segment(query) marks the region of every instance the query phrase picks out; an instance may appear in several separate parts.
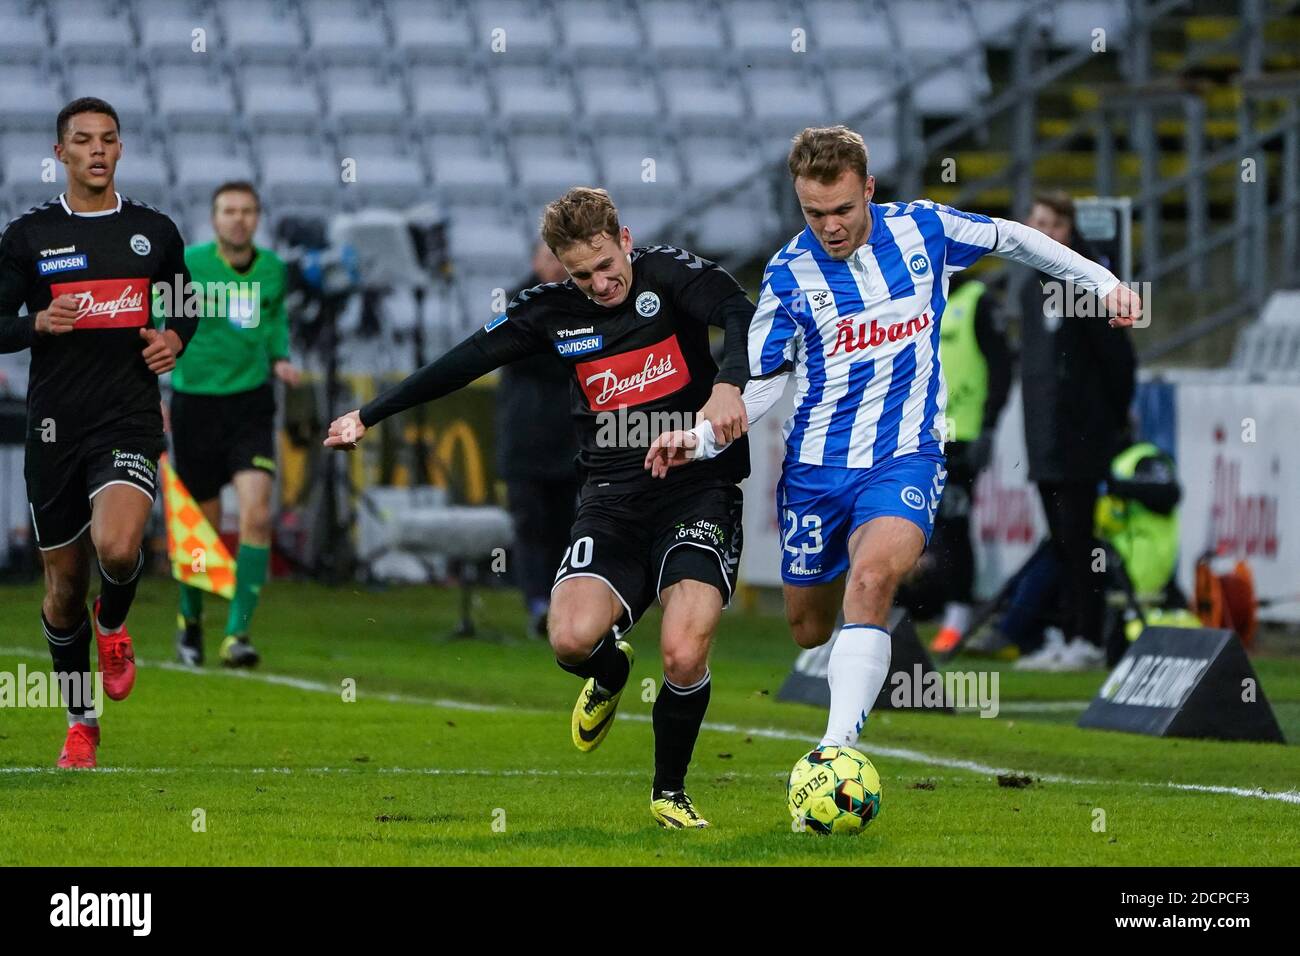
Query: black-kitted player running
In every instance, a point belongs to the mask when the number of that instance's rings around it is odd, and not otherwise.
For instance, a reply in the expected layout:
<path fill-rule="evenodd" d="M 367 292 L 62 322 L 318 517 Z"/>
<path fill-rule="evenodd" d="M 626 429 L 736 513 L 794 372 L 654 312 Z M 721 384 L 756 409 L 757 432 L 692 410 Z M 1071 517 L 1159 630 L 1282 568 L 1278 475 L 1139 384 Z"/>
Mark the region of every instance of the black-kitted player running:
<path fill-rule="evenodd" d="M 661 644 L 665 680 L 654 704 L 655 764 L 651 814 L 662 827 L 707 827 L 684 790 L 684 780 L 710 695 L 708 652 L 722 610 L 732 595 L 741 546 L 741 493 L 737 485 L 748 473 L 747 422 L 739 394 L 747 379 L 747 332 L 754 308 L 734 279 L 715 264 L 675 247 L 635 248 L 606 191 L 578 186 L 546 207 L 541 235 L 570 273 L 567 281 L 539 285 L 519 293 L 504 312 L 453 349 L 362 408 L 332 422 L 326 446 L 349 448 L 383 418 L 455 391 L 493 369 L 534 353 L 556 353 L 572 370 L 571 404 L 580 439 L 579 467 L 585 477 L 570 543 L 556 576 L 548 620 L 550 641 L 561 668 L 586 680 L 572 717 L 572 741 L 582 752 L 595 749 L 609 732 L 632 662 L 632 647 L 621 638 L 658 596 L 664 608 Z M 699 414 L 738 440 L 717 458 L 657 481 L 644 469 L 645 452 L 656 434 Z M 726 329 L 721 371 L 709 352 L 708 325 Z M 535 427 L 526 417 L 512 427 Z"/>
<path fill-rule="evenodd" d="M 172 220 L 154 208 L 122 197 L 114 191 L 114 172 L 122 151 L 117 113 L 103 100 L 85 97 L 71 102 L 58 114 L 55 152 L 69 176 L 66 192 L 10 221 L 0 239 L 0 352 L 31 349 L 25 475 L 37 543 L 43 558 L 46 590 L 40 617 L 57 675 L 88 675 L 90 634 L 94 630 L 105 693 L 115 701 L 130 694 L 135 676 L 133 647 L 125 623 L 143 565 L 142 538 L 156 490 L 156 467 L 164 442 L 157 376 L 170 370 L 198 324 L 193 316 L 171 315 L 164 331 L 153 328 L 154 284 L 166 283 L 173 291 L 162 301 L 180 303 L 188 281 L 181 237 Z M 90 700 L 67 701 L 69 728 L 59 767 L 94 767 L 100 736 Z M 98 560 L 102 588 L 89 618 L 86 610 L 92 550 Z"/>

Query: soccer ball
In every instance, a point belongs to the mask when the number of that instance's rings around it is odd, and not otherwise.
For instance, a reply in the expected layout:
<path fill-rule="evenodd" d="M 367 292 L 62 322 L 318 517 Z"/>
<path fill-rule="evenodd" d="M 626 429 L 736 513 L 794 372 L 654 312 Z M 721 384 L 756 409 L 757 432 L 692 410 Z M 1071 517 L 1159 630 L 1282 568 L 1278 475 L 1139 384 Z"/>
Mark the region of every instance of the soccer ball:
<path fill-rule="evenodd" d="M 798 760 L 791 771 L 787 788 L 788 807 L 792 816 L 803 828 L 823 834 L 858 834 L 880 814 L 881 786 L 879 776 L 869 759 L 859 751 L 846 747 L 823 746 L 815 749 Z"/>

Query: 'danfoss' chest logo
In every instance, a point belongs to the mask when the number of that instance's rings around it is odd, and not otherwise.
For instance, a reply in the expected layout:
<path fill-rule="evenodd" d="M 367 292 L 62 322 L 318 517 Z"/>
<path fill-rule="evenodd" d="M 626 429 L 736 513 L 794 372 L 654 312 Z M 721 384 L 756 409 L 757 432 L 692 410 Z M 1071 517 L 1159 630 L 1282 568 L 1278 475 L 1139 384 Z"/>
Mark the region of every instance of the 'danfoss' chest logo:
<path fill-rule="evenodd" d="M 575 369 L 579 383 L 592 411 L 643 404 L 671 394 L 686 386 L 691 379 L 676 336 L 672 336 L 651 346 L 576 364 Z"/>
<path fill-rule="evenodd" d="M 113 279 L 50 284 L 51 298 L 66 294 L 72 295 L 77 301 L 76 329 L 134 328 L 146 325 L 150 316 L 145 295 L 151 284 L 147 278 Z"/>
<path fill-rule="evenodd" d="M 834 344 L 828 355 L 834 355 L 840 352 L 849 352 L 882 346 L 887 342 L 895 342 L 908 339 L 931 326 L 931 316 L 927 312 L 904 321 L 882 325 L 872 318 L 869 322 L 847 318 L 840 319 L 837 323 Z"/>

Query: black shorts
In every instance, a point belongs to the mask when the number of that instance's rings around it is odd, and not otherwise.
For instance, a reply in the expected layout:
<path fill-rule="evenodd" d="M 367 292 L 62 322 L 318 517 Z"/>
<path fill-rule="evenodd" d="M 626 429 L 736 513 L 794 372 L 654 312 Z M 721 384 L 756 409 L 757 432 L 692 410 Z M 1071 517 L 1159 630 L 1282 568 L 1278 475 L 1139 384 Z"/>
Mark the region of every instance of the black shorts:
<path fill-rule="evenodd" d="M 68 442 L 71 451 L 64 453 L 60 442 L 29 441 L 26 448 L 25 474 L 29 503 L 38 549 L 48 551 L 65 546 L 77 540 L 90 524 L 93 498 L 105 487 L 115 484 L 132 485 L 154 500 L 157 484 L 157 462 L 164 445 L 161 431 L 123 426 Z"/>
<path fill-rule="evenodd" d="M 173 392 L 170 410 L 174 464 L 179 478 L 196 501 L 201 502 L 216 498 L 237 472 L 253 469 L 275 474 L 275 402 L 273 386 L 269 383 L 258 388 L 228 395 L 205 395 Z"/>
<path fill-rule="evenodd" d="M 616 626 L 621 633 L 629 630 L 665 588 L 681 580 L 693 580 L 715 585 L 727 606 L 733 594 L 742 545 L 742 493 L 735 484 L 713 480 L 695 485 L 674 484 L 670 490 L 616 494 L 594 494 L 584 487 L 566 551 L 552 587 L 571 577 L 595 577 L 609 584 L 626 611 Z"/>

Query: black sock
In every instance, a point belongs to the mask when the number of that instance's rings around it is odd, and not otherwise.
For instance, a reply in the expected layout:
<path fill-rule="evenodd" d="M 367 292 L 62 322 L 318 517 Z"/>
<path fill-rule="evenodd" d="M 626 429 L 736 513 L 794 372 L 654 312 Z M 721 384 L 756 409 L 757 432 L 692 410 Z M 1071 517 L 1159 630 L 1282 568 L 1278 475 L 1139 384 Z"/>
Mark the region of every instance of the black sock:
<path fill-rule="evenodd" d="M 665 679 L 653 707 L 652 716 L 655 744 L 655 773 L 653 786 L 655 793 L 681 791 L 701 725 L 708 707 L 711 684 L 710 675 L 707 670 L 702 680 L 688 687 L 680 687 Z"/>
<path fill-rule="evenodd" d="M 87 698 L 90 688 L 82 680 L 82 675 L 90 674 L 90 636 L 89 619 L 83 608 L 81 621 L 71 627 L 59 628 L 51 624 L 42 613 L 41 617 L 42 625 L 52 659 L 52 669 L 56 675 L 69 675 L 60 680 L 65 693 L 82 695 L 82 699 L 76 700 L 69 698 L 64 701 L 70 717 L 80 717 L 88 710 L 93 708 Z"/>
<path fill-rule="evenodd" d="M 630 666 L 627 656 L 616 648 L 616 636 L 611 632 L 605 635 L 586 660 L 576 664 L 569 664 L 556 660 L 560 667 L 566 671 L 582 678 L 594 678 L 601 689 L 611 695 L 622 690 L 628 678 Z"/>
<path fill-rule="evenodd" d="M 134 570 L 126 580 L 118 581 L 110 577 L 101 566 L 100 571 L 102 586 L 99 603 L 98 622 L 102 629 L 111 631 L 121 627 L 125 620 L 135 596 L 144 561 L 142 549 Z"/>

